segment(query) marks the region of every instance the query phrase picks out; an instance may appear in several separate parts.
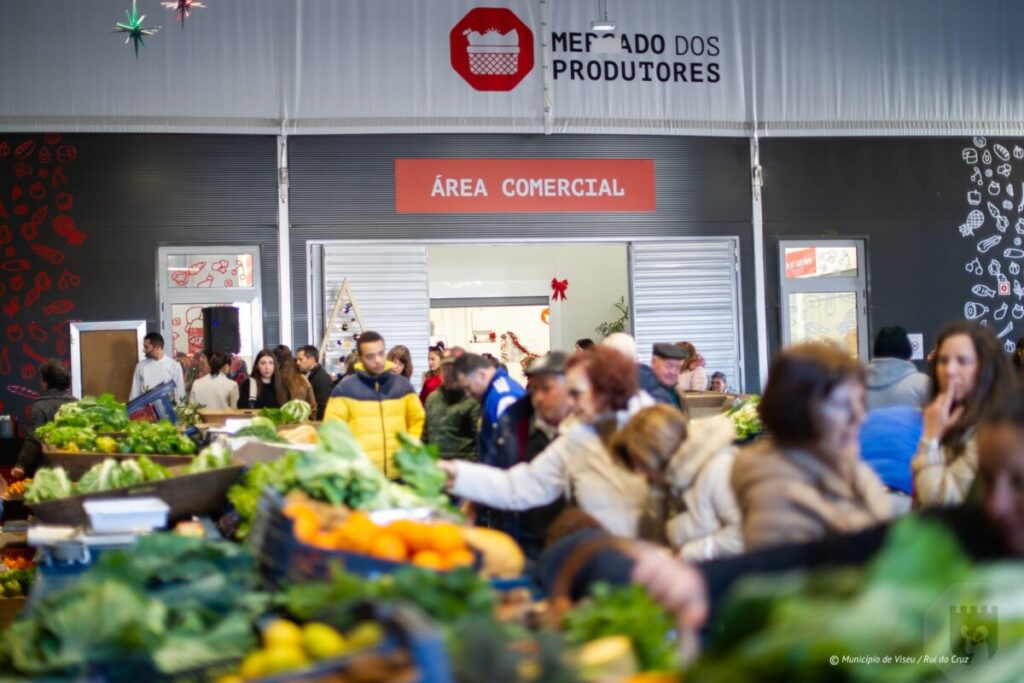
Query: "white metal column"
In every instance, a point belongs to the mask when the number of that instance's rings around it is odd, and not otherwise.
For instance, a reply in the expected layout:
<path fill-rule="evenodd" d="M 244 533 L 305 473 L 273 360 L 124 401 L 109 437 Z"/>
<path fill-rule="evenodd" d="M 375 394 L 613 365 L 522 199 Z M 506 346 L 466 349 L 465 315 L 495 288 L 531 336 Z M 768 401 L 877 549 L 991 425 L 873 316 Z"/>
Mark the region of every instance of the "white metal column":
<path fill-rule="evenodd" d="M 292 346 L 292 296 L 290 258 L 290 225 L 287 135 L 282 125 L 281 134 L 277 137 L 278 197 L 278 263 L 279 307 L 279 343 Z"/>
<path fill-rule="evenodd" d="M 752 225 L 754 265 L 755 315 L 756 313 L 758 371 L 760 380 L 760 387 L 762 391 L 767 381 L 768 367 L 768 337 L 766 307 L 765 280 L 765 267 L 762 192 L 763 181 L 759 157 L 759 144 L 755 125 L 755 130 L 750 143 L 751 153 Z"/>

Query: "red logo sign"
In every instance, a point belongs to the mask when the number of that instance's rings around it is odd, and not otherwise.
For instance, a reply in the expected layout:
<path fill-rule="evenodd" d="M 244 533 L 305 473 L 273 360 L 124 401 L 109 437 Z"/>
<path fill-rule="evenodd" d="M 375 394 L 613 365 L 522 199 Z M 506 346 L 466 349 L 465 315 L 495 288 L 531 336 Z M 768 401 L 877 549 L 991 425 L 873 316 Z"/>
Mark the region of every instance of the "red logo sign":
<path fill-rule="evenodd" d="M 656 210 L 654 161 L 649 159 L 395 159 L 395 192 L 397 213 L 522 213 L 547 212 L 652 212 Z"/>
<path fill-rule="evenodd" d="M 477 91 L 509 91 L 516 87 L 534 67 L 534 38 L 531 30 L 509 9 L 480 7 L 470 11 L 452 28 L 450 35 L 450 58 L 453 69 Z"/>

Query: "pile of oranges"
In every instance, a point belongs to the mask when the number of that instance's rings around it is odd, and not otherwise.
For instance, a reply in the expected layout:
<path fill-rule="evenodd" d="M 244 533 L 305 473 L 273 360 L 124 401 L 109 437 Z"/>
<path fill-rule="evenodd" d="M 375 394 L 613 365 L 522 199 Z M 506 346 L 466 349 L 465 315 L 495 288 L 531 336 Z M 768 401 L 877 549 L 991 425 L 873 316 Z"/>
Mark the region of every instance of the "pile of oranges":
<path fill-rule="evenodd" d="M 383 526 L 377 524 L 364 512 L 356 511 L 351 513 L 340 523 L 326 525 L 313 507 L 299 502 L 292 502 L 285 507 L 284 514 L 292 519 L 294 536 L 302 543 L 328 550 L 338 550 L 369 555 L 381 559 L 396 562 L 406 562 L 421 567 L 438 571 L 445 571 L 462 566 L 472 566 L 475 558 L 465 542 L 458 526 L 449 522 L 422 522 L 411 520 L 400 520 Z"/>

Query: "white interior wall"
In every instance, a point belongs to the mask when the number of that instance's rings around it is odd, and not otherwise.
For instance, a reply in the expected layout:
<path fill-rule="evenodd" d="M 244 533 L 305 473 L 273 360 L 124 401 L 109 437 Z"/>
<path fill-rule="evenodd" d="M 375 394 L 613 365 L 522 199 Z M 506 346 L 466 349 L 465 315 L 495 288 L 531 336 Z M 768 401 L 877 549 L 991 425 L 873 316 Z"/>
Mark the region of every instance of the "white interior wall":
<path fill-rule="evenodd" d="M 595 326 L 617 317 L 614 304 L 621 297 L 629 298 L 627 245 L 623 244 L 566 244 L 520 245 L 493 244 L 487 245 L 428 246 L 429 291 L 431 300 L 451 298 L 478 298 L 551 296 L 551 279 L 569 280 L 565 301 L 550 302 L 551 348 L 571 351 L 575 340 L 584 337 L 596 338 Z"/>

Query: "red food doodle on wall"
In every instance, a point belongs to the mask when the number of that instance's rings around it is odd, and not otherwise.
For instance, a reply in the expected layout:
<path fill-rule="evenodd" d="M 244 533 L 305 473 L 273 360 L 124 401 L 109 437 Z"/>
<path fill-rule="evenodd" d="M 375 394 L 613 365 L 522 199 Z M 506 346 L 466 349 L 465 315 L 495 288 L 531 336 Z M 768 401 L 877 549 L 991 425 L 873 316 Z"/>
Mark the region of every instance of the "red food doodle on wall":
<path fill-rule="evenodd" d="M 80 276 L 65 270 L 61 275 L 58 281 L 58 289 L 62 290 L 78 286 L 80 283 Z"/>
<path fill-rule="evenodd" d="M 56 315 L 66 313 L 74 309 L 74 303 L 66 299 L 59 299 L 44 307 L 43 312 L 47 315 Z"/>
<path fill-rule="evenodd" d="M 34 241 L 38 236 L 38 224 L 31 221 L 29 221 L 22 224 L 20 231 L 23 237 L 27 241 Z"/>
<path fill-rule="evenodd" d="M 227 260 L 222 259 L 217 261 L 211 266 L 211 270 L 212 270 L 221 274 L 226 274 L 229 264 Z"/>
<path fill-rule="evenodd" d="M 74 161 L 77 157 L 77 150 L 75 146 L 67 145 L 59 146 L 56 154 L 57 160 L 60 164 L 68 164 Z"/>
<path fill-rule="evenodd" d="M 9 318 L 13 318 L 17 314 L 20 309 L 18 297 L 15 296 L 9 300 L 0 308 Z"/>
<path fill-rule="evenodd" d="M 233 287 L 233 281 L 230 279 L 228 279 L 224 281 L 224 286 L 227 287 Z"/>
<path fill-rule="evenodd" d="M 20 160 L 26 158 L 32 154 L 36 146 L 35 140 L 31 139 L 21 142 L 15 149 L 15 158 Z"/>
<path fill-rule="evenodd" d="M 7 385 L 7 390 L 12 394 L 23 398 L 32 399 L 38 398 L 38 392 L 23 386 L 15 385 Z M 0 374 L 4 374 L 3 368 L 0 368 Z M 7 373 L 11 370 L 8 368 Z"/>
<path fill-rule="evenodd" d="M 41 291 L 46 291 L 50 289 L 52 285 L 52 281 L 49 275 L 44 271 L 36 274 L 34 279 L 35 287 Z"/>
<path fill-rule="evenodd" d="M 171 274 L 171 279 L 177 286 L 182 287 L 186 287 L 190 278 L 190 274 L 186 271 L 177 271 Z"/>
<path fill-rule="evenodd" d="M 78 230 L 73 221 L 69 216 L 61 214 L 53 219 L 52 225 L 55 232 L 66 240 L 68 244 L 78 246 L 85 242 L 86 234 Z"/>
<path fill-rule="evenodd" d="M 199 261 L 189 266 L 189 272 L 191 276 L 197 276 L 205 269 L 207 265 L 205 261 Z"/>
<path fill-rule="evenodd" d="M 208 287 L 206 288 L 212 287 L 214 281 L 214 277 L 212 274 L 208 274 L 207 277 L 198 283 L 197 283 L 196 287 Z"/>
<path fill-rule="evenodd" d="M 23 343 L 21 347 L 22 353 L 28 357 L 41 363 L 45 363 L 48 359 L 38 353 L 33 349 L 26 343 Z"/>
<path fill-rule="evenodd" d="M 57 188 L 67 183 L 67 177 L 64 172 L 63 167 L 57 167 L 54 172 L 51 181 L 51 188 Z"/>
<path fill-rule="evenodd" d="M 77 225 L 72 211 L 76 204 L 68 181 L 79 150 L 72 144 L 63 143 L 61 134 L 51 133 L 10 139 L 0 134 L 0 260 L 0 317 L 6 337 L 0 356 L 0 377 L 7 377 L 8 396 L 6 410 L 14 415 L 29 407 L 25 401 L 38 395 L 29 387 L 38 377 L 38 366 L 49 357 L 68 358 L 70 336 L 67 314 L 77 306 L 71 294 L 83 281 L 65 262 L 74 260 L 72 249 L 83 246 L 87 236 Z M 43 297 L 46 293 L 60 289 L 59 298 Z M 17 223 L 10 223 L 12 215 L 18 217 Z"/>
<path fill-rule="evenodd" d="M 64 262 L 65 258 L 63 253 L 56 249 L 40 244 L 33 244 L 31 247 L 32 251 L 42 258 L 55 265 L 58 265 Z"/>
<path fill-rule="evenodd" d="M 28 270 L 30 267 L 30 262 L 26 259 L 12 259 L 0 263 L 0 269 L 7 272 L 22 272 Z"/>

